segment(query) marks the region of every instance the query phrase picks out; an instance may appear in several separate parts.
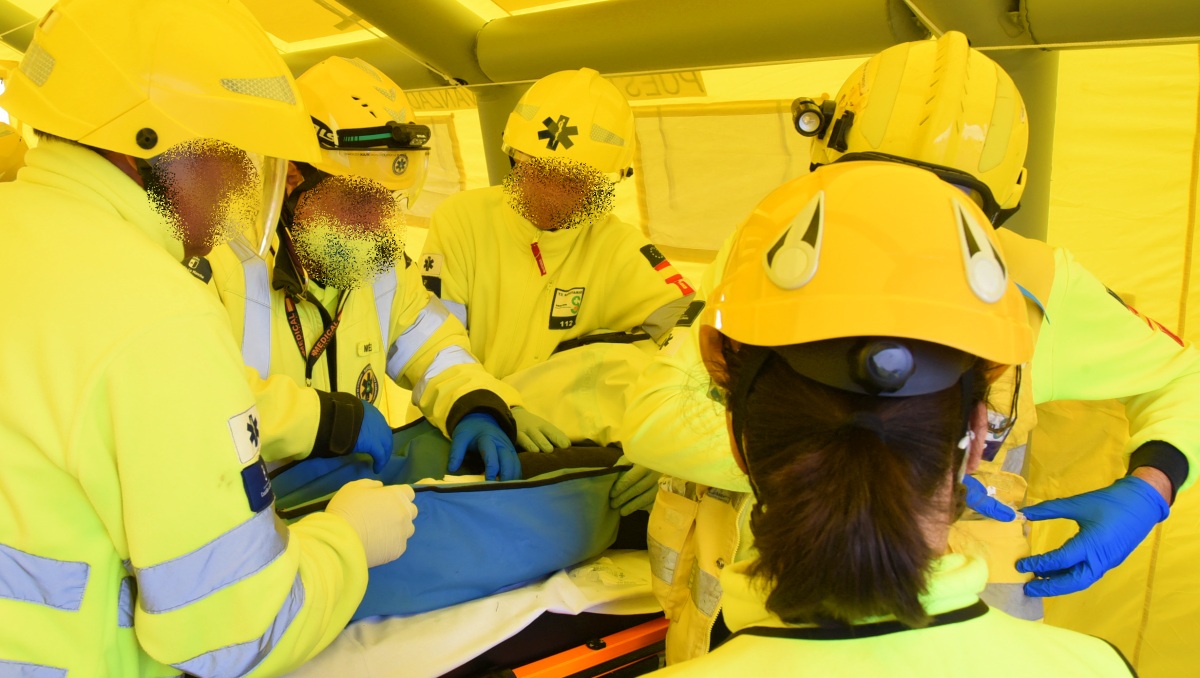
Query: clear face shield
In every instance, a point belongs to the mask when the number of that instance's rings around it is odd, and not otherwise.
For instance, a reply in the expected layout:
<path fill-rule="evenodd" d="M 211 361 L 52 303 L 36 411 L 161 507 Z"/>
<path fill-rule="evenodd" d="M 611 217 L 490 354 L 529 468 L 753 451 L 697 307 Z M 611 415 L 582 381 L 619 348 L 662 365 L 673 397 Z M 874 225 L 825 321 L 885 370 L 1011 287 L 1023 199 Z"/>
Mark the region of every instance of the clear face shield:
<path fill-rule="evenodd" d="M 358 176 L 327 176 L 299 196 L 290 227 L 297 257 L 309 276 L 320 283 L 341 290 L 355 289 L 394 266 L 404 255 L 403 241 L 405 230 L 404 213 L 390 188 L 377 181 Z"/>
<path fill-rule="evenodd" d="M 322 163 L 317 167 L 328 174 L 358 177 L 378 183 L 392 192 L 397 203 L 407 210 L 415 203 L 428 175 L 429 150 L 424 148 L 410 150 L 374 149 L 322 150 Z"/>
<path fill-rule="evenodd" d="M 160 155 L 138 163 L 151 206 L 168 222 L 173 236 L 183 243 L 186 256 L 204 255 L 242 233 L 255 239 L 269 237 L 283 202 L 287 163 L 283 160 L 250 154 L 228 143 L 213 139 L 195 139 L 176 145 Z"/>
<path fill-rule="evenodd" d="M 518 151 L 514 157 L 516 162 L 503 184 L 509 206 L 538 229 L 550 231 L 573 228 L 603 217 L 613 210 L 616 180 L 585 163 L 557 158 L 534 158 Z"/>

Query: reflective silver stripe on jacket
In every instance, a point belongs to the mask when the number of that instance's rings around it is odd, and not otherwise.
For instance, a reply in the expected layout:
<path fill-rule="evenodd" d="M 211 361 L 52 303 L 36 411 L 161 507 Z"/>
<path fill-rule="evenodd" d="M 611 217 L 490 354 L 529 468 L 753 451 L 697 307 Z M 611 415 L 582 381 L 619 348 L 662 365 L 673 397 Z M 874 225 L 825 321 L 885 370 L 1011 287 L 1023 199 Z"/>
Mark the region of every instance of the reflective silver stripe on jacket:
<path fill-rule="evenodd" d="M 89 566 L 86 562 L 62 561 L 34 555 L 0 544 L 0 599 L 9 599 L 33 603 L 67 611 L 79 611 L 88 580 Z"/>
<path fill-rule="evenodd" d="M 132 628 L 134 621 L 134 606 L 135 602 L 134 589 L 135 579 L 132 577 L 126 577 L 121 579 L 118 600 L 118 626 L 122 628 Z"/>
<path fill-rule="evenodd" d="M 64 678 L 68 672 L 64 669 L 41 665 L 0 659 L 0 678 Z"/>
<path fill-rule="evenodd" d="M 388 350 L 386 371 L 393 380 L 398 380 L 404 368 L 416 354 L 433 336 L 445 321 L 449 314 L 441 302 L 435 297 L 430 296 L 428 304 L 418 313 L 413 323 L 398 336 Z"/>
<path fill-rule="evenodd" d="M 373 285 L 374 298 L 382 339 L 381 346 L 389 346 L 392 308 L 397 286 L 396 269 L 393 267 L 375 277 Z"/>
<path fill-rule="evenodd" d="M 272 505 L 241 524 L 194 551 L 163 563 L 136 570 L 138 586 L 143 609 L 150 613 L 162 613 L 185 606 L 252 575 L 266 567 L 285 551 L 288 538 L 288 530 L 276 516 Z"/>
<path fill-rule="evenodd" d="M 246 642 L 214 650 L 173 666 L 195 676 L 240 676 L 248 673 L 261 663 L 274 648 L 291 624 L 303 606 L 305 595 L 303 584 L 299 574 L 297 574 L 292 587 L 281 608 L 270 625 L 260 637 Z"/>
<path fill-rule="evenodd" d="M 679 552 L 669 548 L 659 542 L 652 537 L 647 536 L 648 552 L 652 576 L 670 585 L 674 582 L 676 568 L 679 557 Z"/>
<path fill-rule="evenodd" d="M 658 308 L 648 316 L 641 326 L 654 341 L 659 342 L 666 334 L 672 330 L 686 311 L 694 297 L 694 293 L 671 301 Z"/>
<path fill-rule="evenodd" d="M 458 346 L 449 346 L 437 354 L 421 378 L 414 386 L 412 393 L 412 401 L 415 405 L 420 402 L 424 392 L 431 382 L 445 370 L 458 365 L 469 364 L 477 364 L 476 359 L 466 350 Z"/>
<path fill-rule="evenodd" d="M 449 312 L 459 320 L 466 329 L 467 327 L 467 308 L 465 304 L 445 299 L 441 300 Z"/>
<path fill-rule="evenodd" d="M 716 612 L 722 598 L 722 588 L 717 577 L 699 568 L 698 562 L 693 561 L 689 585 L 692 600 L 696 607 L 707 617 L 712 617 Z"/>
<path fill-rule="evenodd" d="M 271 302 L 269 278 L 266 262 L 239 236 L 230 242 L 231 247 L 242 263 L 245 287 L 245 298 L 243 336 L 241 343 L 243 360 L 246 365 L 256 370 L 261 378 L 266 379 L 269 373 L 271 352 Z"/>

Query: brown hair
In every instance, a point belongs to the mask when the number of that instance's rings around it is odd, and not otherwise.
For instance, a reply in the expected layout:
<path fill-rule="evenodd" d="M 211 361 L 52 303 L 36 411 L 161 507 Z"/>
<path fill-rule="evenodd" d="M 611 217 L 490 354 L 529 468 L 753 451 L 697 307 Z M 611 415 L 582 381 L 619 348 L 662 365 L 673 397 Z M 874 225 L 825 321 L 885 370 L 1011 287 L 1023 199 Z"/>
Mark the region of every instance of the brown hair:
<path fill-rule="evenodd" d="M 748 352 L 771 350 L 747 345 L 734 352 L 727 340 L 724 349 L 730 410 L 743 418 L 741 448 L 758 498 L 750 519 L 759 556 L 750 572 L 770 586 L 766 607 L 788 623 L 850 624 L 872 616 L 890 615 L 913 628 L 925 625 L 929 618 L 918 597 L 926 591 L 927 572 L 938 554 L 927 543 L 923 527 L 933 521 L 951 521 L 964 509 L 962 485 L 956 483 L 953 499 L 944 492 L 948 476 L 958 473 L 963 453 L 957 446 L 965 431 L 960 384 L 932 394 L 901 398 L 877 397 L 835 389 L 797 374 L 781 356 L 772 352 L 741 404 L 736 380 L 747 377 L 740 366 Z M 971 403 L 984 401 L 989 366 L 978 360 L 973 367 Z"/>

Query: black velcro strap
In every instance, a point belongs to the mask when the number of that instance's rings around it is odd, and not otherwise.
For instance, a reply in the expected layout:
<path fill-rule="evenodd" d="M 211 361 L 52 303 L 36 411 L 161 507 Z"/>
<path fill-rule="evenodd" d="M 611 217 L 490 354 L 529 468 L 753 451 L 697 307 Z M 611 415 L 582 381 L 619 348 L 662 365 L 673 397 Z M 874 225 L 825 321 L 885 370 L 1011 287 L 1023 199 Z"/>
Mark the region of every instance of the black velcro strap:
<path fill-rule="evenodd" d="M 316 438 L 310 455 L 320 457 L 330 457 L 348 454 L 353 450 L 363 421 L 365 410 L 362 401 L 352 394 L 338 392 L 332 393 L 317 391 L 320 403 L 321 414 Z"/>
<path fill-rule="evenodd" d="M 586 336 L 560 342 L 552 352 L 553 354 L 592 344 L 606 343 L 613 344 L 630 344 L 635 342 L 653 340 L 648 333 L 638 331 L 630 332 L 613 332 Z"/>

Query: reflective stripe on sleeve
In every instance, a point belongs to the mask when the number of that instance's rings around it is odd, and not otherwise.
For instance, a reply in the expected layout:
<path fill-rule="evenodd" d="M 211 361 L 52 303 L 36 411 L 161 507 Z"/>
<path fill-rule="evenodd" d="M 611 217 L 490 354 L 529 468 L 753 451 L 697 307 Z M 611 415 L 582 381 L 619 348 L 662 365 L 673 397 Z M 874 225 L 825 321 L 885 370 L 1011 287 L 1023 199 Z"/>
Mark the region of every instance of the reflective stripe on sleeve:
<path fill-rule="evenodd" d="M 679 555 L 678 551 L 670 549 L 651 537 L 647 535 L 648 552 L 652 576 L 668 584 L 673 584 Z"/>
<path fill-rule="evenodd" d="M 118 600 L 118 626 L 121 628 L 132 628 L 134 621 L 134 587 L 135 579 L 132 577 L 125 577 L 121 579 Z"/>
<path fill-rule="evenodd" d="M 67 670 L 48 666 L 0 659 L 0 678 L 64 678 L 67 674 Z"/>
<path fill-rule="evenodd" d="M 466 329 L 467 326 L 467 308 L 465 304 L 445 299 L 441 300 L 447 310 L 459 320 Z"/>
<path fill-rule="evenodd" d="M 445 370 L 458 365 L 469 364 L 477 364 L 476 359 L 466 350 L 458 346 L 449 346 L 437 354 L 421 378 L 414 386 L 412 393 L 412 401 L 415 405 L 420 402 L 424 392 L 431 382 Z"/>
<path fill-rule="evenodd" d="M 722 596 L 722 588 L 717 577 L 700 569 L 697 561 L 693 563 L 690 581 L 691 598 L 696 607 L 707 617 L 712 617 L 716 612 Z"/>
<path fill-rule="evenodd" d="M 195 602 L 260 571 L 285 552 L 289 531 L 275 515 L 272 504 L 248 520 L 192 552 L 153 566 L 136 569 L 138 586 L 143 608 L 147 612 L 155 614 L 167 612 Z"/>
<path fill-rule="evenodd" d="M 395 343 L 389 347 L 386 368 L 388 375 L 394 380 L 398 380 L 404 368 L 416 354 L 433 336 L 449 316 L 447 310 L 437 298 L 430 296 L 428 304 L 418 313 L 413 323 L 396 338 Z"/>
<path fill-rule="evenodd" d="M 214 650 L 173 666 L 195 676 L 240 676 L 248 673 L 261 663 L 274 648 L 302 608 L 305 597 L 304 586 L 298 573 L 291 589 L 271 624 L 260 637 L 247 642 L 229 646 Z"/>
<path fill-rule="evenodd" d="M 89 566 L 86 562 L 62 561 L 34 555 L 0 544 L 0 598 L 29 602 L 67 611 L 79 611 L 88 580 Z"/>
<path fill-rule="evenodd" d="M 381 346 L 389 346 L 390 336 L 392 307 L 397 287 L 396 269 L 393 267 L 375 277 L 373 286 L 374 298 L 382 339 Z"/>
<path fill-rule="evenodd" d="M 657 342 L 661 341 L 664 336 L 674 328 L 690 304 L 694 293 L 671 301 L 657 309 L 648 316 L 641 326 L 652 339 Z"/>
<path fill-rule="evenodd" d="M 255 251 L 240 238 L 235 238 L 229 244 L 242 263 L 244 276 L 245 292 L 243 335 L 241 344 L 243 361 L 248 366 L 256 370 L 262 379 L 266 379 L 269 373 L 271 350 L 271 306 L 269 276 L 266 263 Z"/>

